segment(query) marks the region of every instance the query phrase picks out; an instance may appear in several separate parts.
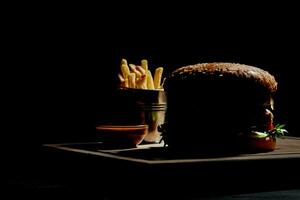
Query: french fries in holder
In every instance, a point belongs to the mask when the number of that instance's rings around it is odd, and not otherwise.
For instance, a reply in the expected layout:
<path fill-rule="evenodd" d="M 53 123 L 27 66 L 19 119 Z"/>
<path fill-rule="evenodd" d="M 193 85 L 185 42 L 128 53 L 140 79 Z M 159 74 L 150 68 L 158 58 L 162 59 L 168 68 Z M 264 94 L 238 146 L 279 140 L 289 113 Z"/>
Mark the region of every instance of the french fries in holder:
<path fill-rule="evenodd" d="M 165 113 L 167 108 L 165 91 L 163 89 L 163 67 L 157 67 L 152 75 L 150 68 L 147 60 L 141 60 L 140 65 L 128 64 L 126 59 L 122 59 L 120 66 L 120 72 L 118 75 L 120 83 L 120 86 L 118 90 L 118 97 L 119 107 L 121 107 L 123 116 L 128 124 L 144 124 L 148 125 L 148 132 L 146 136 L 143 141 L 143 143 L 157 143 L 161 140 L 161 136 L 158 130 L 158 126 L 164 123 L 165 119 Z"/>

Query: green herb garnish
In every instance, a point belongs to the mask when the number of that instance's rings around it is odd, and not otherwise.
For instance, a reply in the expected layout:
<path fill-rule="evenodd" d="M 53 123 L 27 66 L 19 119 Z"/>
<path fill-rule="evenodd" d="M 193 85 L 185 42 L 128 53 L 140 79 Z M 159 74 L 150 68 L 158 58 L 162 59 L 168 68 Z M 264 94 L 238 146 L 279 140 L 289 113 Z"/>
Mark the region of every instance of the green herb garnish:
<path fill-rule="evenodd" d="M 282 137 L 289 132 L 285 129 L 284 130 L 285 124 L 277 124 L 275 127 L 267 132 L 269 136 L 273 137 L 274 138 L 278 137 Z"/>
<path fill-rule="evenodd" d="M 258 131 L 255 130 L 256 127 L 252 127 L 253 130 L 252 130 L 248 136 L 252 138 L 261 138 L 272 137 L 274 139 L 278 137 L 282 137 L 289 132 L 285 129 L 284 130 L 285 125 L 283 124 L 277 124 L 273 129 L 266 131 L 262 132 Z"/>

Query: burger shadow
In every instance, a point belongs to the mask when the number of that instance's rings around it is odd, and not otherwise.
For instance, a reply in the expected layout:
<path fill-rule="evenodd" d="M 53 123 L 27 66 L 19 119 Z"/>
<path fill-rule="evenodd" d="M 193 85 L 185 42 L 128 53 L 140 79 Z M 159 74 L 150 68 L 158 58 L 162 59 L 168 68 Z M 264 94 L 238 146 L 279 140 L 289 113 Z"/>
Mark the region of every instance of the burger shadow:
<path fill-rule="evenodd" d="M 178 160 L 195 159 L 218 158 L 223 158 L 228 157 L 237 156 L 243 153 L 243 151 L 230 149 L 182 149 L 166 147 L 150 147 L 152 148 L 142 149 L 137 149 L 121 151 L 117 152 L 118 155 L 122 156 L 135 158 L 148 160 L 152 161 L 154 160 L 158 161 L 171 160 Z"/>
<path fill-rule="evenodd" d="M 102 143 L 84 143 L 80 144 L 65 144 L 61 146 L 66 147 L 73 149 L 87 150 L 93 152 L 103 152 L 107 154 L 110 154 L 129 158 L 133 158 L 151 161 L 179 160 L 194 159 L 218 158 L 222 158 L 236 156 L 238 156 L 246 152 L 239 149 L 219 148 L 213 147 L 215 148 L 196 148 L 198 149 L 190 148 L 171 148 L 167 146 L 144 147 L 144 145 L 140 145 L 137 147 L 109 145 Z"/>

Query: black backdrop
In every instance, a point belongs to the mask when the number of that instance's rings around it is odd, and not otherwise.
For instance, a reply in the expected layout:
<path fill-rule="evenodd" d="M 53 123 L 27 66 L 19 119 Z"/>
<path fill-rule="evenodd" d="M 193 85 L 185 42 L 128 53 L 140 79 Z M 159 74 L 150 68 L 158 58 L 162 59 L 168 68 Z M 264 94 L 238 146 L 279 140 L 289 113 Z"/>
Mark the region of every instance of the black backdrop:
<path fill-rule="evenodd" d="M 297 104 L 298 78 L 298 61 L 297 49 L 299 42 L 298 33 L 293 21 L 283 21 L 271 20 L 261 21 L 257 18 L 254 22 L 225 19 L 217 22 L 211 19 L 203 25 L 203 20 L 183 21 L 178 17 L 171 21 L 160 21 L 159 25 L 154 22 L 147 21 L 142 23 L 131 24 L 123 20 L 110 21 L 105 24 L 100 21 L 87 22 L 56 20 L 57 23 L 50 23 L 51 20 L 41 23 L 37 23 L 22 25 L 9 36 L 11 43 L 7 49 L 9 61 L 8 68 L 6 104 L 8 127 L 5 136 L 8 136 L 7 144 L 14 150 L 35 148 L 45 143 L 85 140 L 93 136 L 96 119 L 104 115 L 103 109 L 114 105 L 118 101 L 111 98 L 111 94 L 116 86 L 120 59 L 125 57 L 129 62 L 138 63 L 142 59 L 148 59 L 150 66 L 164 66 L 167 74 L 179 66 L 203 62 L 221 61 L 242 63 L 260 67 L 275 75 L 279 83 L 279 89 L 276 99 L 276 118 L 282 123 L 286 123 L 292 135 L 299 135 L 296 128 L 299 105 Z"/>
<path fill-rule="evenodd" d="M 8 19 L 14 18 L 4 32 L 8 34 L 3 38 L 8 44 L 4 49 L 3 57 L 8 61 L 2 65 L 3 87 L 1 94 L 2 103 L 1 118 L 1 141 L 8 159 L 2 162 L 8 171 L 2 170 L 10 180 L 21 175 L 30 180 L 32 175 L 42 180 L 45 174 L 56 174 L 50 167 L 44 166 L 40 168 L 44 155 L 41 150 L 44 143 L 68 142 L 89 140 L 93 136 L 95 129 L 95 121 L 105 115 L 104 111 L 118 103 L 118 99 L 112 99 L 112 92 L 116 85 L 120 59 L 127 58 L 129 62 L 137 63 L 143 58 L 148 59 L 151 66 L 164 66 L 167 73 L 180 66 L 202 62 L 222 61 L 243 63 L 263 68 L 275 75 L 279 83 L 279 88 L 276 99 L 276 118 L 282 123 L 286 123 L 291 134 L 300 136 L 297 126 L 299 104 L 298 91 L 299 79 L 298 75 L 299 67 L 298 61 L 299 33 L 297 29 L 297 12 L 287 9 L 280 5 L 278 9 L 271 9 L 270 5 L 263 7 L 259 4 L 254 11 L 246 5 L 240 9 L 225 10 L 213 8 L 206 10 L 198 5 L 192 10 L 180 6 L 175 10 L 169 6 L 161 8 L 160 13 L 152 9 L 140 11 L 149 14 L 140 15 L 139 11 L 134 12 L 115 5 L 110 13 L 104 13 L 102 8 L 93 13 L 95 17 L 74 8 L 74 13 L 66 12 L 71 10 L 70 5 L 60 14 L 54 9 L 47 13 L 41 8 L 38 13 L 21 8 L 24 13 L 6 15 Z M 26 182 L 21 178 L 17 184 Z M 169 15 L 172 9 L 174 15 Z M 126 17 L 131 13 L 131 17 Z"/>

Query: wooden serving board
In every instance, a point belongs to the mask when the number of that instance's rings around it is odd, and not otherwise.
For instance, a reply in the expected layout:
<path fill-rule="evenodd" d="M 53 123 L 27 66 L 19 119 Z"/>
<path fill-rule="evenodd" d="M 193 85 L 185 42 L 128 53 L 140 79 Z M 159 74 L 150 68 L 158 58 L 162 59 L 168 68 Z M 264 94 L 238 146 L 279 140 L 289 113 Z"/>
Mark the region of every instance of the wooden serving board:
<path fill-rule="evenodd" d="M 290 137 L 285 137 L 287 138 L 277 140 L 277 146 L 274 151 L 262 153 L 250 153 L 228 154 L 218 154 L 210 155 L 198 153 L 176 153 L 171 151 L 162 144 L 150 144 L 140 145 L 136 148 L 112 148 L 104 146 L 102 142 L 78 143 L 52 144 L 46 144 L 45 146 L 49 148 L 54 149 L 81 154 L 92 155 L 110 159 L 152 165 L 167 164 L 190 163 L 204 163 L 227 162 L 243 161 L 264 160 L 293 159 L 300 159 L 300 138 Z"/>
<path fill-rule="evenodd" d="M 218 154 L 210 155 L 198 153 L 185 153 L 173 152 L 162 144 L 152 144 L 140 145 L 136 148 L 110 148 L 99 142 L 58 144 L 49 144 L 45 145 L 45 149 L 50 152 L 51 157 L 56 159 L 53 163 L 59 163 L 58 168 L 61 172 L 59 177 L 66 177 L 67 182 L 80 186 L 77 187 L 94 188 L 97 192 L 101 187 L 102 191 L 118 192 L 119 194 L 132 196 L 132 188 L 141 195 L 144 195 L 145 188 L 152 188 L 146 192 L 149 195 L 156 197 L 158 193 L 169 196 L 169 194 L 184 195 L 193 195 L 232 194 L 244 192 L 248 192 L 292 188 L 300 188 L 299 182 L 300 178 L 300 138 L 287 137 L 284 139 L 278 139 L 277 143 L 277 147 L 273 152 L 258 153 Z"/>

